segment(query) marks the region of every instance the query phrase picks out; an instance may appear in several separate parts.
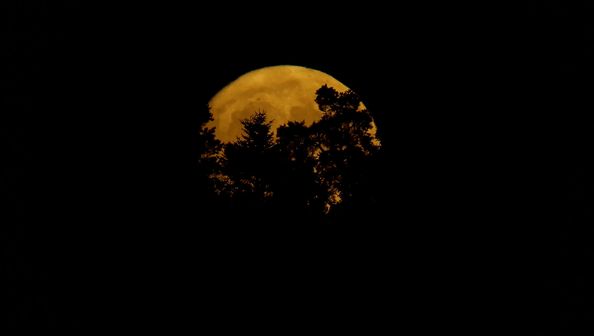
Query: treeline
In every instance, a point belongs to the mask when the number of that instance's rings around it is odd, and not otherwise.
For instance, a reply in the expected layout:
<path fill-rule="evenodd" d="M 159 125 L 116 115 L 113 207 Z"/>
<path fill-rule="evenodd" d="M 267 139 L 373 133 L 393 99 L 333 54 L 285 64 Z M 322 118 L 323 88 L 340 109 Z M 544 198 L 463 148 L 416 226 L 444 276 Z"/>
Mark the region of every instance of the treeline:
<path fill-rule="evenodd" d="M 316 102 L 322 112 L 322 117 L 311 125 L 296 121 L 280 126 L 274 135 L 271 121 L 265 111 L 257 111 L 250 117 L 241 121 L 243 134 L 232 143 L 223 143 L 215 137 L 215 129 L 205 126 L 213 118 L 209 109 L 201 121 L 197 147 L 199 153 L 197 174 L 201 190 L 196 192 L 207 193 L 207 198 L 212 206 L 238 214 L 244 219 L 253 218 L 263 221 L 267 218 L 283 218 L 287 221 L 312 223 L 330 221 L 334 219 L 369 210 L 375 201 L 373 189 L 373 174 L 374 160 L 381 146 L 375 135 L 375 126 L 371 115 L 361 102 L 360 97 L 352 91 L 340 92 L 324 85 L 316 93 Z"/>

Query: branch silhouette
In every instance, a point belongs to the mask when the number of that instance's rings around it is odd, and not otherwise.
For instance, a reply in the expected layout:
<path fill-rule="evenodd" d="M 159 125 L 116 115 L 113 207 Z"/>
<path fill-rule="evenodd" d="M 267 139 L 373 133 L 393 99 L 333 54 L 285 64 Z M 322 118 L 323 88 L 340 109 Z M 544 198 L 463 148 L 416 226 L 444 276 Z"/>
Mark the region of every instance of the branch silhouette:
<path fill-rule="evenodd" d="M 214 129 L 203 128 L 201 162 L 211 181 L 210 185 L 221 201 L 236 209 L 248 212 L 264 210 L 270 213 L 292 214 L 292 218 L 298 221 L 320 219 L 334 213 L 342 212 L 347 213 L 352 209 L 363 207 L 374 201 L 369 177 L 373 172 L 373 158 L 380 149 L 379 142 L 373 133 L 373 120 L 368 110 L 364 108 L 359 96 L 352 91 L 338 92 L 333 88 L 323 85 L 316 93 L 316 102 L 322 112 L 321 119 L 308 126 L 303 122 L 290 122 L 277 128 L 276 138 L 271 130 L 272 124 L 265 111 L 259 111 L 242 121 L 242 134 L 233 143 L 222 144 L 214 139 Z"/>

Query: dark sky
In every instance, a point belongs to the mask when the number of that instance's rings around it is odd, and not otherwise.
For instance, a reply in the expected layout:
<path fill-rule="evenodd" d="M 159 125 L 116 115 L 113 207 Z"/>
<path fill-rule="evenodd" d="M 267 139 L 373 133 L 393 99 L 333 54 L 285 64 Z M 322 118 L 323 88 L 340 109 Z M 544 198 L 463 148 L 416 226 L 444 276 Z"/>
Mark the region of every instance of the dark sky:
<path fill-rule="evenodd" d="M 591 237 L 592 202 L 591 127 L 586 118 L 591 109 L 593 28 L 591 5 L 569 6 L 553 0 L 522 8 L 482 7 L 475 10 L 490 14 L 482 19 L 463 14 L 463 8 L 404 8 L 352 7 L 340 4 L 277 8 L 278 16 L 251 5 L 246 8 L 121 7 L 95 8 L 65 1 L 14 6 L 1 11 L 10 18 L 2 21 L 2 38 L 9 61 L 2 64 L 2 142 L 8 157 L 2 167 L 2 189 L 9 193 L 8 210 L 18 219 L 2 226 L 3 268 L 9 280 L 5 291 L 15 304 L 6 308 L 10 319 L 21 325 L 89 325 L 105 318 L 109 323 L 154 320 L 167 324 L 175 315 L 185 318 L 187 309 L 164 312 L 162 306 L 183 306 L 174 296 L 197 297 L 193 268 L 204 252 L 203 223 L 218 224 L 198 204 L 191 188 L 192 141 L 197 111 L 226 83 L 247 71 L 267 65 L 296 64 L 328 72 L 358 92 L 375 117 L 385 149 L 380 175 L 386 178 L 379 209 L 360 233 L 375 259 L 363 271 L 379 278 L 373 295 L 413 305 L 422 313 L 410 315 L 422 325 L 438 319 L 462 323 L 447 312 L 457 304 L 482 307 L 472 317 L 504 324 L 523 319 L 529 325 L 563 329 L 585 324 L 592 311 L 590 279 L 584 269 L 593 256 L 586 237 Z M 217 301 L 205 288 L 206 302 Z M 402 277 L 388 277 L 395 266 Z"/>

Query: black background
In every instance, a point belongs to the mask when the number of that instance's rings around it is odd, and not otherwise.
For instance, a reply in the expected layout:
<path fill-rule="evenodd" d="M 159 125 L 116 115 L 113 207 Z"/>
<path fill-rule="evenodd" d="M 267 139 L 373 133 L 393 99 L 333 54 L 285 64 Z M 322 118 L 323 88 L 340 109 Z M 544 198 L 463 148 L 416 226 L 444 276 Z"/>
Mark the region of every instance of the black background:
<path fill-rule="evenodd" d="M 124 324 L 134 327 L 248 328 L 277 326 L 283 331 L 324 321 L 328 328 L 359 328 L 483 330 L 521 328 L 528 331 L 577 329 L 591 323 L 592 205 L 591 124 L 586 121 L 592 110 L 592 5 L 567 6 L 551 1 L 520 7 L 458 7 L 315 4 L 190 6 L 92 8 L 73 2 L 3 5 L 2 48 L 9 58 L 1 67 L 3 156 L 2 190 L 9 195 L 2 228 L 4 294 L 6 325 L 96 328 Z M 285 258 L 284 236 L 245 228 L 245 223 L 224 223 L 219 215 L 204 206 L 203 193 L 192 188 L 197 113 L 222 86 L 250 69 L 279 64 L 303 65 L 329 73 L 360 94 L 376 120 L 384 148 L 377 192 L 381 203 L 365 219 L 324 230 L 305 242 L 317 252 Z M 257 241 L 258 253 L 237 242 L 242 239 Z"/>

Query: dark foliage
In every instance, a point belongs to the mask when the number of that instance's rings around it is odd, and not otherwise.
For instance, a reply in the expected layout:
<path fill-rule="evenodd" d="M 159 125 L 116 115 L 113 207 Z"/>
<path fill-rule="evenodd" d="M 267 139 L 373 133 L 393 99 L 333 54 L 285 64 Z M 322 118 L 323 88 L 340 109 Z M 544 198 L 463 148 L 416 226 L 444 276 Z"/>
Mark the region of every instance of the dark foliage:
<path fill-rule="evenodd" d="M 317 92 L 316 101 L 323 113 L 321 119 L 308 127 L 302 122 L 291 122 L 278 128 L 276 138 L 271 131 L 271 123 L 264 112 L 257 112 L 248 119 L 242 120 L 243 134 L 234 142 L 225 145 L 219 171 L 211 170 L 216 192 L 221 196 L 222 201 L 249 212 L 258 209 L 277 214 L 290 214 L 294 220 L 299 219 L 301 225 L 322 220 L 326 215 L 340 211 L 348 213 L 360 203 L 368 206 L 373 197 L 368 184 L 373 155 L 379 151 L 379 142 L 373 133 L 373 122 L 370 113 L 364 108 L 358 96 L 353 91 L 339 92 L 332 88 L 323 85 Z M 220 150 L 218 146 L 204 151 L 210 154 Z"/>
<path fill-rule="evenodd" d="M 199 121 L 199 130 L 197 135 L 196 148 L 198 161 L 197 170 L 197 176 L 199 185 L 202 186 L 201 190 L 211 190 L 215 187 L 212 184 L 211 176 L 220 172 L 220 154 L 219 154 L 223 147 L 222 143 L 215 137 L 214 128 L 210 128 L 205 125 L 212 120 L 212 113 L 208 109 L 206 113 L 200 114 L 201 118 Z"/>
<path fill-rule="evenodd" d="M 236 142 L 225 145 L 223 163 L 222 162 L 223 175 L 215 176 L 221 183 L 218 192 L 232 198 L 236 202 L 258 207 L 257 203 L 267 203 L 272 195 L 272 182 L 274 171 L 274 140 L 271 128 L 271 122 L 266 120 L 266 113 L 259 112 L 247 119 L 241 121 L 243 128 L 243 134 Z"/>

